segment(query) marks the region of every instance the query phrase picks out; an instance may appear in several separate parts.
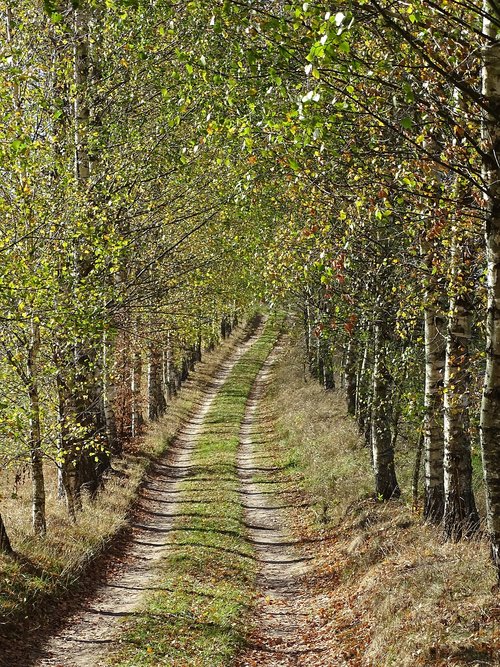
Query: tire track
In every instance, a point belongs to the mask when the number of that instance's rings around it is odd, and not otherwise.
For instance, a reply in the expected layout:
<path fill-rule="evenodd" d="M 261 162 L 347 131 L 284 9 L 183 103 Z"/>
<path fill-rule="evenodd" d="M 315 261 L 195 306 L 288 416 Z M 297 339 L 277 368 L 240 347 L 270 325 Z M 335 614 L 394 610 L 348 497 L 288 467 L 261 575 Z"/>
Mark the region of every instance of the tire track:
<path fill-rule="evenodd" d="M 325 667 L 321 654 L 323 650 L 308 639 L 307 632 L 311 610 L 311 601 L 305 592 L 303 578 L 307 574 L 310 558 L 301 544 L 293 538 L 286 524 L 286 507 L 277 492 L 273 492 L 273 483 L 278 484 L 280 480 L 272 477 L 281 471 L 272 465 L 273 456 L 257 456 L 255 442 L 261 435 L 258 412 L 259 405 L 270 379 L 272 368 L 281 350 L 278 344 L 265 362 L 255 382 L 247 403 L 245 416 L 240 432 L 240 446 L 238 458 L 242 503 L 245 509 L 245 522 L 248 527 L 248 537 L 254 546 L 259 564 L 257 583 L 259 591 L 259 599 L 254 620 L 254 630 L 249 639 L 249 647 L 237 659 L 235 667 L 294 667 L 302 664 L 307 655 L 308 664 Z M 267 475 L 265 487 L 254 481 L 255 475 Z"/>

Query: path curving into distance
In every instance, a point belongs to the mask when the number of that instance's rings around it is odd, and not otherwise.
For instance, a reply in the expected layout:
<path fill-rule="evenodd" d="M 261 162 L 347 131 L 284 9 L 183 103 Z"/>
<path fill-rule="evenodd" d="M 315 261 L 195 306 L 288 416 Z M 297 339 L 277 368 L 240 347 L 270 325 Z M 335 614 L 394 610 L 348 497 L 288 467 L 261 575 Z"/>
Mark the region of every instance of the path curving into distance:
<path fill-rule="evenodd" d="M 202 399 L 195 412 L 182 428 L 164 456 L 156 463 L 148 475 L 141 492 L 137 517 L 134 523 L 129 546 L 124 555 L 123 566 L 85 602 L 85 606 L 69 616 L 61 629 L 31 655 L 19 655 L 13 660 L 10 656 L 6 665 L 21 667 L 99 667 L 106 664 L 106 656 L 117 644 L 121 620 L 134 614 L 145 594 L 153 588 L 158 563 L 168 547 L 169 535 L 176 517 L 180 512 L 178 503 L 179 483 L 187 475 L 197 441 L 203 429 L 204 420 L 218 393 L 237 362 L 258 339 L 262 332 L 263 326 L 262 322 L 243 343 L 239 344 L 229 358 L 222 363 L 212 380 L 205 389 Z"/>

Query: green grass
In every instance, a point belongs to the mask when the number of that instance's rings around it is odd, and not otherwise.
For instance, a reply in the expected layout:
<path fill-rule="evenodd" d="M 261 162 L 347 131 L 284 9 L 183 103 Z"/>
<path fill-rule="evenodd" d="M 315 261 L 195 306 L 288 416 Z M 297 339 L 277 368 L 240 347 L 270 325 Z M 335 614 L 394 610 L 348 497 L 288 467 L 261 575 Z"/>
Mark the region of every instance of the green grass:
<path fill-rule="evenodd" d="M 257 375 L 275 342 L 279 323 L 268 323 L 263 334 L 237 363 L 215 399 L 208 414 L 193 457 L 193 474 L 180 483 L 183 516 L 176 521 L 167 556 L 162 563 L 156 592 L 147 599 L 142 612 L 128 623 L 122 641 L 123 647 L 118 656 L 112 656 L 110 663 L 124 667 L 136 667 L 166 665 L 170 667 L 221 667 L 229 664 L 244 641 L 246 621 L 253 602 L 253 585 L 256 567 L 252 548 L 246 538 L 239 492 L 239 483 L 236 465 L 240 426 L 244 415 L 247 398 Z"/>

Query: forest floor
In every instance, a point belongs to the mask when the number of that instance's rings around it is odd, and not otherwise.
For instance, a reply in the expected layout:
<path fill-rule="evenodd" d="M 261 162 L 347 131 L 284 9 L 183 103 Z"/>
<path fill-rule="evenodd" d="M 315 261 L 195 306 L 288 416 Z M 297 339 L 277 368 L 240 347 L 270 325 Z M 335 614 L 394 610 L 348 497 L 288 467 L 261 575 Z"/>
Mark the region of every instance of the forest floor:
<path fill-rule="evenodd" d="M 79 592 L 73 601 L 62 604 L 55 633 L 33 631 L 14 641 L 0 656 L 0 665 L 20 667 L 224 667 L 421 667 L 500 665 L 500 609 L 484 540 L 454 546 L 443 544 L 434 529 L 422 526 L 417 514 L 403 501 L 379 504 L 363 492 L 371 487 L 369 457 L 344 409 L 341 394 L 328 394 L 306 379 L 289 343 L 279 343 L 279 323 L 260 324 L 228 355 L 205 386 L 199 402 L 169 449 L 148 472 L 127 541 L 105 559 L 106 580 L 85 594 Z"/>

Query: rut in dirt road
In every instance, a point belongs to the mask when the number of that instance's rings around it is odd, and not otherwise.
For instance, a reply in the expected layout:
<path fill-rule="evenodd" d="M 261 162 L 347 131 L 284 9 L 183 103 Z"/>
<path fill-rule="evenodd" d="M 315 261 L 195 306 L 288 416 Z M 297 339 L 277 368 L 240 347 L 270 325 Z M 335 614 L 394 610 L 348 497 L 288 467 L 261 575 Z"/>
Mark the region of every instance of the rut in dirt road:
<path fill-rule="evenodd" d="M 269 381 L 272 367 L 280 352 L 280 348 L 276 347 L 261 369 L 248 399 L 245 416 L 240 432 L 240 445 L 238 462 L 241 484 L 241 494 L 250 539 L 255 549 L 259 565 L 257 584 L 259 591 L 259 600 L 254 621 L 254 628 L 247 650 L 238 658 L 236 667 L 294 667 L 298 665 L 325 667 L 322 657 L 323 648 L 314 644 L 308 637 L 307 628 L 311 611 L 311 602 L 304 593 L 303 579 L 307 573 L 311 558 L 300 543 L 291 537 L 283 512 L 287 509 L 275 487 L 279 480 L 273 480 L 272 475 L 281 471 L 272 465 L 273 457 L 269 454 L 256 453 L 257 443 L 262 436 L 258 412 L 259 405 Z M 263 485 L 253 480 L 263 474 L 271 475 Z"/>
<path fill-rule="evenodd" d="M 226 361 L 222 363 L 216 375 L 205 391 L 202 400 L 195 413 L 181 430 L 172 446 L 150 473 L 142 490 L 138 515 L 142 518 L 134 524 L 131 541 L 124 558 L 123 566 L 85 602 L 85 607 L 68 618 L 62 630 L 47 641 L 43 646 L 30 654 L 28 646 L 21 656 L 9 657 L 4 664 L 19 667 L 98 667 L 105 664 L 107 654 L 116 643 L 121 619 L 132 616 L 146 593 L 153 587 L 156 568 L 167 547 L 174 520 L 179 512 L 178 503 L 179 483 L 188 473 L 193 451 L 203 428 L 204 420 L 215 398 L 238 360 L 259 339 L 263 325 L 259 325 L 245 342 L 241 343 Z"/>

